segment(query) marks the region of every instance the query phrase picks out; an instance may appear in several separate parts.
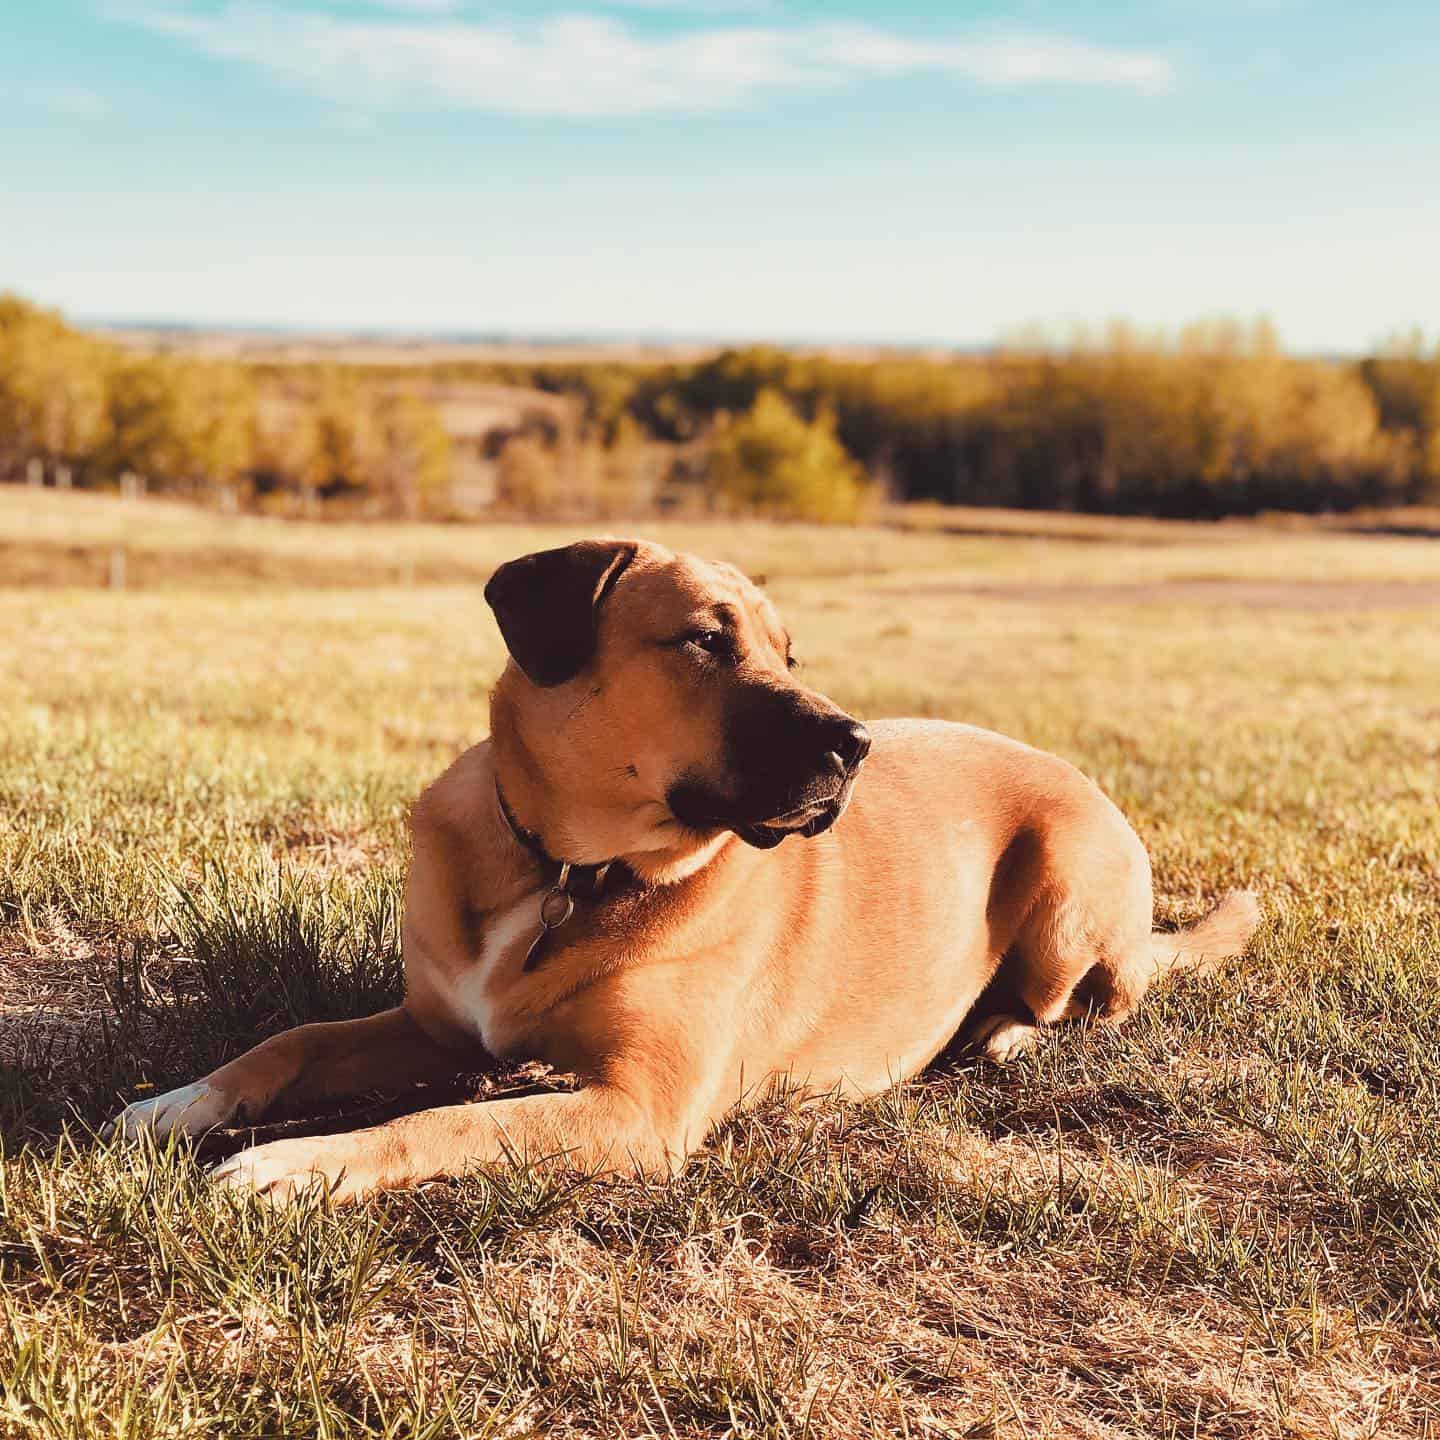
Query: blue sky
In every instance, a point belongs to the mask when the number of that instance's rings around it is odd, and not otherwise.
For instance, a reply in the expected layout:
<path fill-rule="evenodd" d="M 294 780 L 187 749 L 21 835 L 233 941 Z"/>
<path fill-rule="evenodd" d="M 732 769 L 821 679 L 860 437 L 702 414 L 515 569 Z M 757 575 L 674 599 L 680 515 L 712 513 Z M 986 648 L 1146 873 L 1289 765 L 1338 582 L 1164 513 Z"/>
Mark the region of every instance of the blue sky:
<path fill-rule="evenodd" d="M 800 0 L 643 0 L 495 5 L 473 0 L 0 0 L 0 284 L 83 317 L 337 327 L 988 343 L 1037 324 L 1059 331 L 1116 317 L 1167 329 L 1204 315 L 1271 316 L 1293 350 L 1355 350 L 1414 326 L 1440 339 L 1440 4 L 1217 0 L 939 4 Z"/>

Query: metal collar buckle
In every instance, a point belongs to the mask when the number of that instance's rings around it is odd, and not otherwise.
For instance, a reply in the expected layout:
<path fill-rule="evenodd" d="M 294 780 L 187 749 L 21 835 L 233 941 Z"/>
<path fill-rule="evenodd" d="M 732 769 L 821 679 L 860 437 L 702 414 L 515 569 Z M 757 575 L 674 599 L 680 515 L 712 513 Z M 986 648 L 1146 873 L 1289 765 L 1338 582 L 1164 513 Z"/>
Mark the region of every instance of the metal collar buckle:
<path fill-rule="evenodd" d="M 554 865 L 558 872 L 556 879 L 542 896 L 539 913 L 540 927 L 529 947 L 522 968 L 525 972 L 534 969 L 543 958 L 544 942 L 547 936 L 570 920 L 575 911 L 575 897 L 571 892 L 572 873 L 590 874 L 589 898 L 596 901 L 601 897 L 608 872 L 614 862 L 609 861 L 593 866 L 577 866 L 570 862 L 555 859 L 548 854 L 539 836 L 520 825 L 510 808 L 496 777 L 495 792 L 500 812 L 516 841 L 535 858 L 543 869 Z"/>
<path fill-rule="evenodd" d="M 521 969 L 528 972 L 535 968 L 543 958 L 544 943 L 549 934 L 569 921 L 575 912 L 575 900 L 568 888 L 572 869 L 570 862 L 561 862 L 557 881 L 542 897 L 539 912 L 540 928 L 531 942 Z M 590 898 L 599 898 L 611 861 L 594 868 Z"/>

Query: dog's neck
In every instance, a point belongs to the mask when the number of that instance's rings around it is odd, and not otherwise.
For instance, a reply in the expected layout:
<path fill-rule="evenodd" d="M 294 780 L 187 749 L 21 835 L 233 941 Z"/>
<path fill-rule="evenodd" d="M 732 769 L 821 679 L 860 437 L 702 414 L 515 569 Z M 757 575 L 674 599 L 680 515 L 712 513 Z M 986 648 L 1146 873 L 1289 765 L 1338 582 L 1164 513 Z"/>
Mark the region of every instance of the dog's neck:
<path fill-rule="evenodd" d="M 534 860 L 543 872 L 560 872 L 559 884 L 564 885 L 568 872 L 583 870 L 599 872 L 591 877 L 593 890 L 598 894 L 606 871 L 617 862 L 609 860 L 590 865 L 580 865 L 575 862 L 559 859 L 550 853 L 539 834 L 528 829 L 519 821 L 505 794 L 502 784 L 497 776 L 495 782 L 495 796 L 501 816 L 511 836 Z"/>
<path fill-rule="evenodd" d="M 589 853 L 594 846 L 585 844 L 585 832 L 594 828 L 586 825 L 583 800 L 573 786 L 568 792 L 560 777 L 552 777 L 507 714 L 503 724 L 498 704 L 492 707 L 492 754 L 497 797 L 502 797 L 503 818 L 521 846 L 555 862 L 583 865 L 605 864 L 618 858 L 615 854 Z"/>
<path fill-rule="evenodd" d="M 524 738 L 515 705 L 502 684 L 491 696 L 491 748 L 495 783 L 510 813 L 505 822 L 534 837 L 544 854 L 555 861 L 587 868 L 619 862 L 646 884 L 671 884 L 689 877 L 716 858 L 734 837 L 728 831 L 707 838 L 681 831 L 676 821 L 664 824 L 657 830 L 622 812 L 618 819 L 614 797 L 599 796 L 586 787 L 576 765 L 567 766 L 562 757 L 547 758 Z"/>

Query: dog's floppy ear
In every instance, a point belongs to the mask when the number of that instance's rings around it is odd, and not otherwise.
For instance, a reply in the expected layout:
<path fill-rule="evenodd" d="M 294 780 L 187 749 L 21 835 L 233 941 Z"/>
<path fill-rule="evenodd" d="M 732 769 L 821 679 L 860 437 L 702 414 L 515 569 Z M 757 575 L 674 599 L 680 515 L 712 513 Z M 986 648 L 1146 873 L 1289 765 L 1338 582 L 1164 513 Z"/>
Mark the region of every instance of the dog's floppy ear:
<path fill-rule="evenodd" d="M 561 684 L 575 677 L 593 657 L 597 638 L 599 605 L 637 552 L 634 542 L 591 540 L 524 556 L 500 567 L 486 584 L 484 596 L 493 610 L 512 659 L 533 683 L 544 688 Z"/>

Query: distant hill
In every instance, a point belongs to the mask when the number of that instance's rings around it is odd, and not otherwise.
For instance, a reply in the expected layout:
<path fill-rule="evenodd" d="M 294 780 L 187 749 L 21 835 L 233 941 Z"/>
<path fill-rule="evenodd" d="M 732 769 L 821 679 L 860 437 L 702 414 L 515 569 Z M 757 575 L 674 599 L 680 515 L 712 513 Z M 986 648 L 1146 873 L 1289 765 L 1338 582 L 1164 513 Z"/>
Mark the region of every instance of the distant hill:
<path fill-rule="evenodd" d="M 863 362 L 895 357 L 930 358 L 940 362 L 960 356 L 992 353 L 992 347 L 904 346 L 862 341 L 824 344 L 801 340 L 749 342 L 702 336 L 533 335 L 493 332 L 324 331 L 278 326 L 229 327 L 172 322 L 123 321 L 81 322 L 85 327 L 123 346 L 141 351 L 270 363 L 407 364 L 424 365 L 442 362 L 583 363 L 689 363 L 703 360 L 739 344 L 766 343 L 800 354 Z"/>

